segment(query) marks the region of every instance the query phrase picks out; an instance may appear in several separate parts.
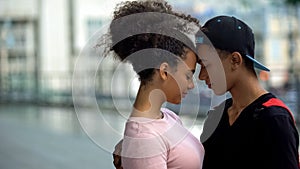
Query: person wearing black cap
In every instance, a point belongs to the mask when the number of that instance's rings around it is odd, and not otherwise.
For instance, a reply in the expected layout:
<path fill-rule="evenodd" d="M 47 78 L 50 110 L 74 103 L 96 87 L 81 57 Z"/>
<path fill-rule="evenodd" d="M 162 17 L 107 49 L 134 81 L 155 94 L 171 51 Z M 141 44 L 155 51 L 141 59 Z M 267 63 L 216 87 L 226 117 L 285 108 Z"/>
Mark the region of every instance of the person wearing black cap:
<path fill-rule="evenodd" d="M 205 149 L 205 153 L 203 165 L 203 169 L 220 169 L 218 168 L 233 169 L 294 169 L 299 168 L 299 157 L 298 152 L 299 138 L 297 129 L 292 114 L 284 103 L 266 90 L 261 86 L 257 77 L 254 67 L 264 71 L 269 71 L 269 69 L 254 58 L 254 48 L 255 46 L 254 35 L 251 28 L 244 22 L 234 17 L 228 16 L 218 16 L 207 21 L 196 36 L 196 42 L 198 47 L 201 69 L 199 75 L 199 79 L 204 81 L 218 96 L 230 91 L 231 97 L 209 112 L 205 122 L 201 139 Z"/>

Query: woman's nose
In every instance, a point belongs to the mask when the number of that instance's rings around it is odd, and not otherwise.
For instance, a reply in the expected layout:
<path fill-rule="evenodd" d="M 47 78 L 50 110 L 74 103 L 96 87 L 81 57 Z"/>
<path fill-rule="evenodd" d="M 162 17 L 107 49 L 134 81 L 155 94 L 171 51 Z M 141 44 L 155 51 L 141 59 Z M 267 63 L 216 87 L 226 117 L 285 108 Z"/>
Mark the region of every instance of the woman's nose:
<path fill-rule="evenodd" d="M 193 80 L 189 83 L 188 88 L 189 90 L 194 88 L 195 85 L 194 84 Z"/>

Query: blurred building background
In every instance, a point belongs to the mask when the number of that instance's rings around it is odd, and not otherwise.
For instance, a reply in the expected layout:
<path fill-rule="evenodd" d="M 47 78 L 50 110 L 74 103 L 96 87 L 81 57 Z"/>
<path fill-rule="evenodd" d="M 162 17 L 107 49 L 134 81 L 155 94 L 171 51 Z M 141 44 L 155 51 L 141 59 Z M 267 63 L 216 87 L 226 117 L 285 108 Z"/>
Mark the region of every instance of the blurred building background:
<path fill-rule="evenodd" d="M 124 126 L 139 83 L 137 78 L 131 67 L 125 64 L 117 64 L 112 59 L 104 58 L 92 49 L 91 43 L 110 21 L 114 7 L 123 0 L 0 0 L 0 149 L 0 168 L 22 169 L 54 169 L 67 169 L 98 168 L 113 169 L 112 158 L 113 146 L 122 138 Z M 210 18 L 219 15 L 233 15 L 243 20 L 253 28 L 256 39 L 256 58 L 270 68 L 271 72 L 257 72 L 262 84 L 269 90 L 285 101 L 294 113 L 298 122 L 300 122 L 300 87 L 299 83 L 300 65 L 300 5 L 298 0 L 168 0 L 176 9 L 190 14 L 198 18 L 202 24 Z M 205 115 L 209 108 L 224 99 L 224 97 L 215 97 L 203 82 L 195 80 L 197 85 L 183 101 L 184 108 L 180 115 L 184 125 L 199 139 Z M 80 86 L 83 99 L 86 88 L 96 100 L 100 109 L 106 109 L 100 112 L 94 107 L 83 107 L 81 116 L 98 132 L 100 142 L 97 143 L 80 122 L 78 114 L 75 113 L 72 95 L 72 85 Z M 179 114 L 182 105 L 165 104 Z M 83 65 L 74 80 L 74 71 L 79 65 Z M 79 57 L 87 58 L 82 62 L 77 62 Z M 99 118 L 95 118 L 94 113 L 98 113 Z M 185 114 L 198 115 L 202 117 L 191 116 Z M 83 104 L 90 104 L 81 99 Z"/>
<path fill-rule="evenodd" d="M 110 21 L 115 4 L 122 0 L 0 0 L 0 102 L 5 103 L 18 103 L 16 102 L 58 105 L 72 105 L 72 76 L 76 59 L 94 33 Z M 228 1 L 212 0 L 208 1 L 200 0 L 168 0 L 176 9 L 189 13 L 199 19 L 202 24 L 208 19 L 214 16 L 223 14 L 235 16 L 242 19 L 254 29 L 256 40 L 256 58 L 264 63 L 271 69 L 270 73 L 258 72 L 262 83 L 271 91 L 287 102 L 294 112 L 300 112 L 299 104 L 299 95 L 300 51 L 299 47 L 300 41 L 299 37 L 300 29 L 300 8 L 296 1 L 276 0 L 232 0 Z M 112 83 L 112 77 L 116 68 L 113 62 L 107 61 L 107 63 L 100 66 L 96 76 L 96 93 L 97 99 L 111 99 L 111 88 L 117 91 L 119 97 L 129 95 L 134 97 L 138 81 L 133 79 L 134 75 L 130 68 L 125 66 L 121 69 L 117 84 Z M 201 88 L 194 93 L 201 95 L 204 100 L 199 104 L 209 104 L 210 92 L 201 82 L 197 82 Z M 95 54 L 90 54 L 90 61 L 87 65 L 97 62 L 102 57 Z M 90 84 L 85 84 L 84 76 L 78 81 L 88 88 Z M 82 71 L 91 71 L 87 69 Z"/>

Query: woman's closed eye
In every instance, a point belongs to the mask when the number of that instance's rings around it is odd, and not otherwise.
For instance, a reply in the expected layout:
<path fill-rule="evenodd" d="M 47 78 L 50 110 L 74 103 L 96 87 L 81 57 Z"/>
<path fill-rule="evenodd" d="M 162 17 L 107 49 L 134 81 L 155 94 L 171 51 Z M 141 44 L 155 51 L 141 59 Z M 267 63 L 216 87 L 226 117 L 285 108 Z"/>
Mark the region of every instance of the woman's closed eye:
<path fill-rule="evenodd" d="M 194 75 L 193 71 L 188 71 L 190 72 L 186 73 L 186 79 L 188 80 L 192 80 L 193 79 L 193 75 Z"/>

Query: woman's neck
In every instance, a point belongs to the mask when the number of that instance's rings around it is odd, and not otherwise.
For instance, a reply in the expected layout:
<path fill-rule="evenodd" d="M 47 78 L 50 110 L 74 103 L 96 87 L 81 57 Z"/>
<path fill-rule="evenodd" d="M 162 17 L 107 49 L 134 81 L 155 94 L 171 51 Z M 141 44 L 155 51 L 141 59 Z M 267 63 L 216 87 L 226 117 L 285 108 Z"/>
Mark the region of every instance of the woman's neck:
<path fill-rule="evenodd" d="M 164 95 L 162 91 L 158 89 L 153 86 L 149 85 L 150 86 L 145 85 L 141 85 L 139 88 L 133 108 L 135 108 L 134 109 L 131 114 L 131 117 L 143 117 L 157 119 L 157 118 L 161 118 L 162 115 L 160 111 L 162 105 L 165 101 L 166 100 Z"/>

